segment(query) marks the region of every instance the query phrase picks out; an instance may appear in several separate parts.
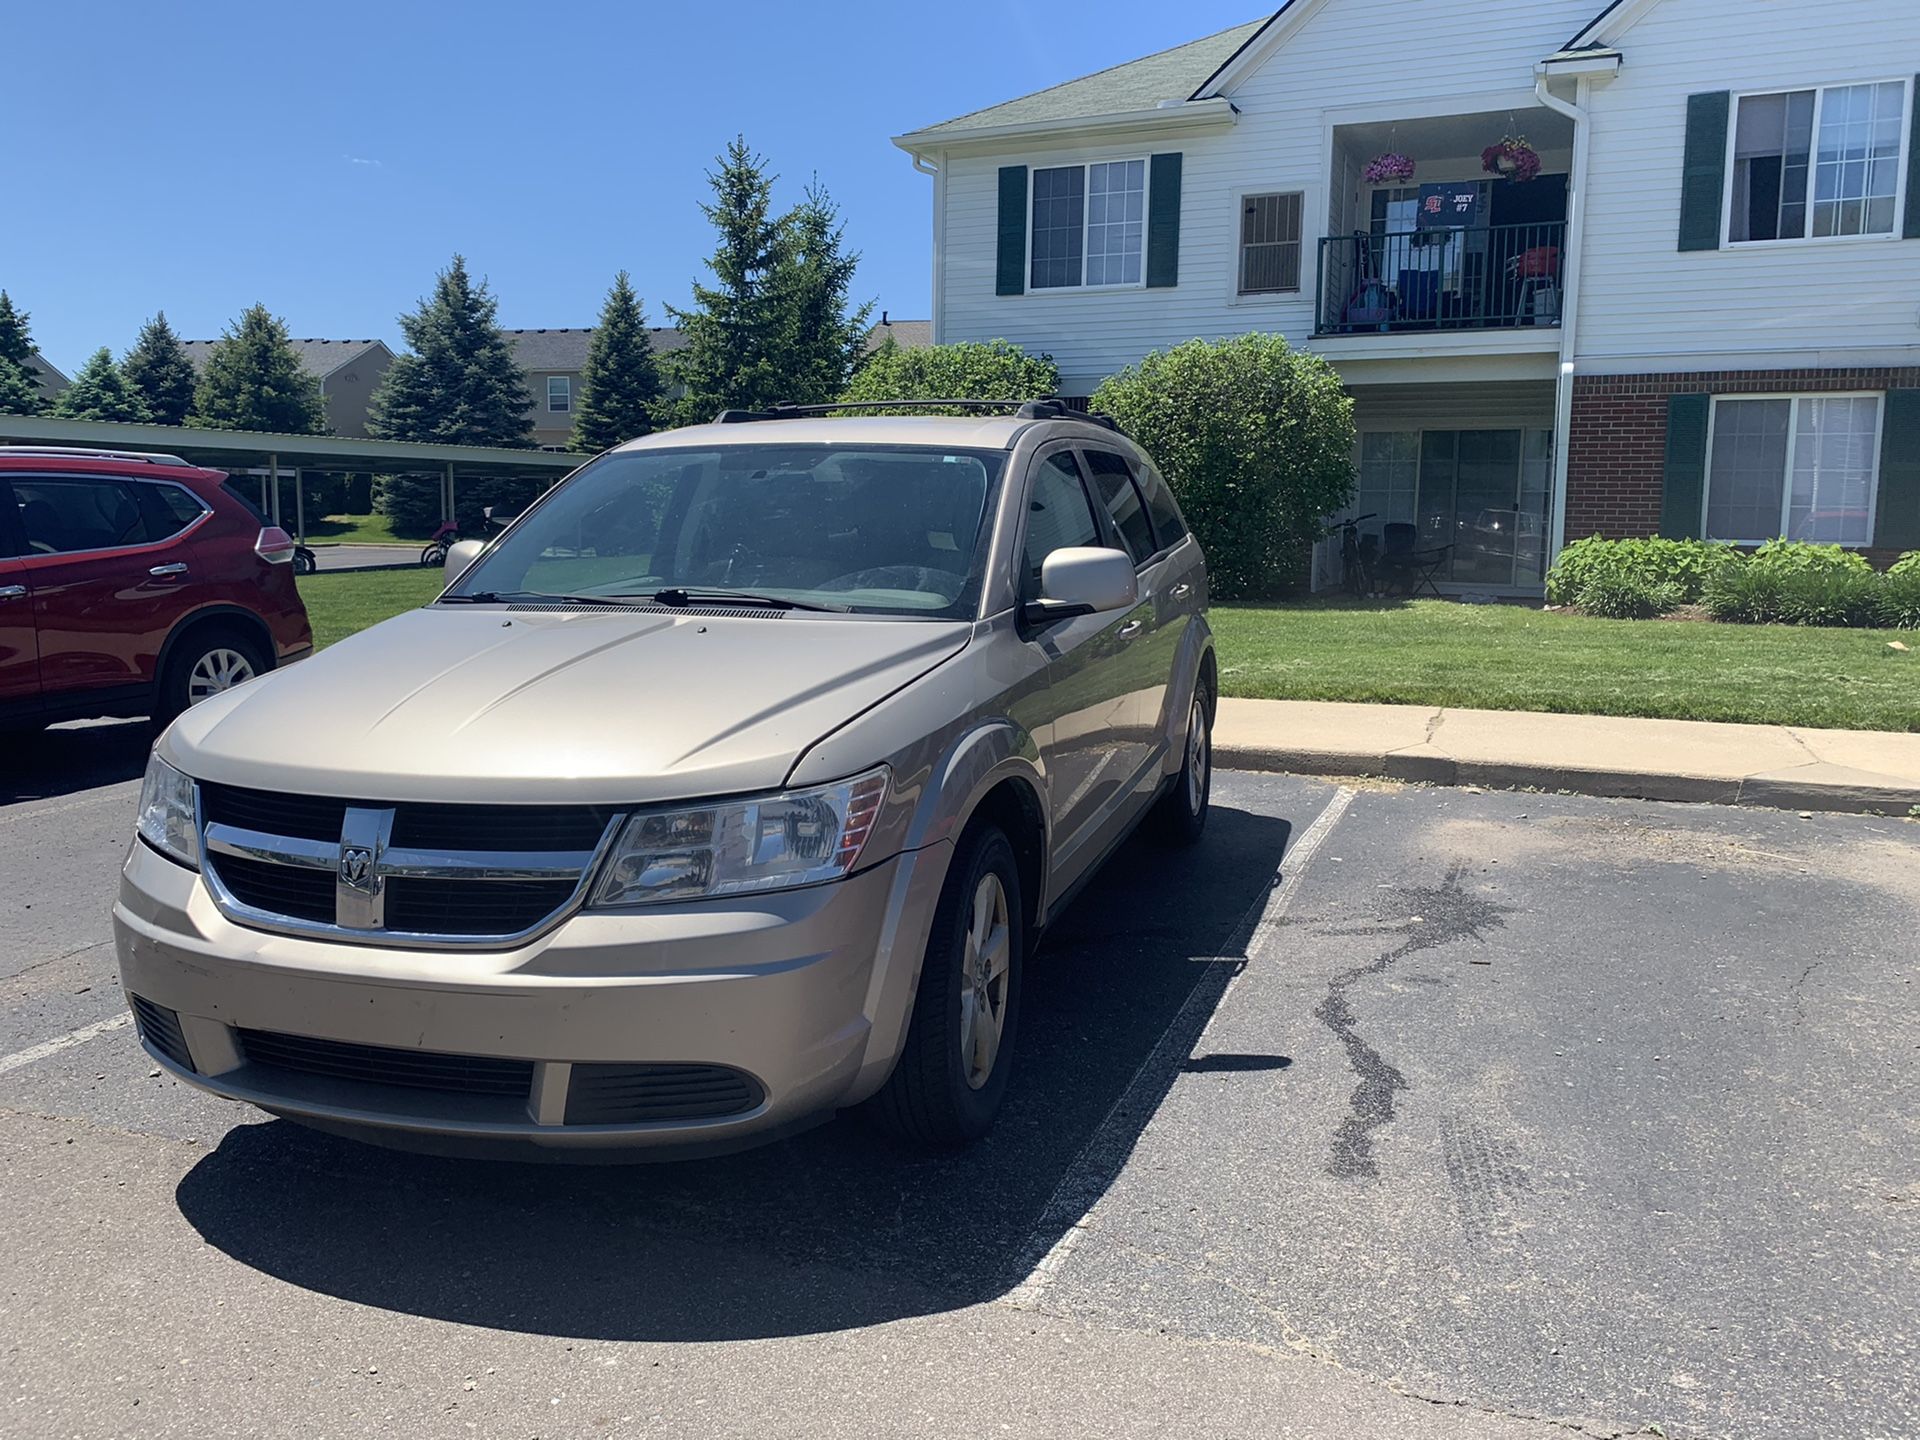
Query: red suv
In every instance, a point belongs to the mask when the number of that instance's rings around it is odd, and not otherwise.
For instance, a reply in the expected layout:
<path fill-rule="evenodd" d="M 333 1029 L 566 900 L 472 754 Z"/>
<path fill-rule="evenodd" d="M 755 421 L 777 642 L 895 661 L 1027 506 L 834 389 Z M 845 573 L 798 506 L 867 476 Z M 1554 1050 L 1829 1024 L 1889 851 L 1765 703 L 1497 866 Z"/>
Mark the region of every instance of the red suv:
<path fill-rule="evenodd" d="M 195 702 L 312 651 L 311 629 L 293 577 L 294 541 L 260 515 L 225 475 L 166 455 L 84 450 L 0 448 L 0 725 L 28 728 L 79 717 L 151 715 L 163 722 Z"/>

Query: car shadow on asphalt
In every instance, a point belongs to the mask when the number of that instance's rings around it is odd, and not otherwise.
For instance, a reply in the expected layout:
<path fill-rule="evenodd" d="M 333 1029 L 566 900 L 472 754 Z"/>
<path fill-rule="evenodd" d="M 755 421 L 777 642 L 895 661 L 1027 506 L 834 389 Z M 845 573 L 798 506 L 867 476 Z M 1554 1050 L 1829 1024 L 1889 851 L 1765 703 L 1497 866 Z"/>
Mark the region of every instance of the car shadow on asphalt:
<path fill-rule="evenodd" d="M 57 797 L 141 777 L 145 769 L 156 731 L 148 719 L 63 725 L 36 733 L 0 734 L 0 805 Z"/>
<path fill-rule="evenodd" d="M 582 1338 L 697 1341 L 818 1333 L 953 1309 L 1006 1295 L 1109 1185 L 1185 1062 L 1239 957 L 1233 953 L 1274 884 L 1292 829 L 1285 820 L 1216 804 L 1205 841 L 1190 852 L 1170 852 L 1139 838 L 1124 846 L 1043 943 L 1030 970 L 1009 1100 L 992 1135 L 966 1153 L 931 1157 L 896 1148 L 850 1117 L 774 1145 L 722 1158 L 614 1168 L 462 1161 L 379 1150 L 282 1121 L 236 1126 L 176 1187 L 179 1210 L 207 1242 L 244 1264 L 293 1285 L 371 1306 L 477 1326 Z M 1284 1057 L 1224 1057 L 1223 1069 L 1284 1069 Z"/>

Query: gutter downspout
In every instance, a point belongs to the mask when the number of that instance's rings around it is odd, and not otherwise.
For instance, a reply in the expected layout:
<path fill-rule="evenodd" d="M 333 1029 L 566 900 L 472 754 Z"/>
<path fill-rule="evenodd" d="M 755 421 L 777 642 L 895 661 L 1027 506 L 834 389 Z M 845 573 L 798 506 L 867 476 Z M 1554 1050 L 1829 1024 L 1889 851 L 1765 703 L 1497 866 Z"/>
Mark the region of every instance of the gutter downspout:
<path fill-rule="evenodd" d="M 1569 187 L 1567 228 L 1563 253 L 1560 357 L 1556 376 L 1552 540 L 1548 563 L 1556 559 L 1566 543 L 1566 507 L 1569 469 L 1569 446 L 1584 227 L 1586 208 L 1584 196 L 1590 146 L 1591 117 L 1581 103 L 1569 103 L 1551 94 L 1547 87 L 1547 73 L 1536 66 L 1535 96 L 1542 105 L 1570 119 L 1574 125 L 1572 169 Z M 1576 79 L 1576 102 L 1586 100 L 1588 81 L 1583 77 Z"/>
<path fill-rule="evenodd" d="M 933 212 L 930 303 L 932 343 L 939 344 L 943 340 L 941 275 L 943 266 L 945 219 L 945 179 L 943 167 L 929 164 L 920 152 L 909 152 L 914 170 L 933 178 Z"/>

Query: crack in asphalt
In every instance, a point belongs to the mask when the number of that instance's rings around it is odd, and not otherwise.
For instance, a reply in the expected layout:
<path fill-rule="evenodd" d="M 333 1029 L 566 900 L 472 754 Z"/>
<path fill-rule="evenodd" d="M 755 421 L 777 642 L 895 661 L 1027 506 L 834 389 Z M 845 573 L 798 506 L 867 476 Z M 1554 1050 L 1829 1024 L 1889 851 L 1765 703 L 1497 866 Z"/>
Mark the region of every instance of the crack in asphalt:
<path fill-rule="evenodd" d="M 1437 887 L 1396 887 L 1396 912 L 1412 918 L 1365 928 L 1325 932 L 1334 935 L 1404 933 L 1405 941 L 1371 961 L 1333 977 L 1326 996 L 1313 1011 L 1343 1046 L 1358 1081 L 1350 1098 L 1349 1113 L 1334 1136 L 1326 1173 L 1341 1179 L 1378 1179 L 1379 1171 L 1373 1152 L 1373 1134 L 1395 1119 L 1397 1094 L 1411 1088 L 1403 1073 L 1362 1036 L 1347 993 L 1355 986 L 1387 971 L 1408 956 L 1462 939 L 1485 940 L 1485 931 L 1500 928 L 1513 909 L 1466 890 L 1460 880 L 1467 866 L 1455 863 Z"/>

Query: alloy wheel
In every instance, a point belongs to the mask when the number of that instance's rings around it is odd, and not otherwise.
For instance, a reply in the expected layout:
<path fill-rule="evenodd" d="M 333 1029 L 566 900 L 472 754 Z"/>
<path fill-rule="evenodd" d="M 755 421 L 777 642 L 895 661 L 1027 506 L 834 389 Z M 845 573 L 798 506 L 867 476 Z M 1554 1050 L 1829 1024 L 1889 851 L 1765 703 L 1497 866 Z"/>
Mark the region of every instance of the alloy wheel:
<path fill-rule="evenodd" d="M 210 649 L 198 659 L 188 676 L 187 697 L 189 705 L 196 704 L 254 677 L 256 673 L 253 664 L 246 655 L 232 648 L 223 646 Z"/>
<path fill-rule="evenodd" d="M 1202 699 L 1196 694 L 1190 717 L 1186 749 L 1187 799 L 1190 812 L 1197 815 L 1202 809 L 1206 801 L 1210 763 L 1210 735 L 1207 722 L 1207 712 Z"/>
<path fill-rule="evenodd" d="M 977 1090 L 987 1085 L 996 1065 L 1005 1025 L 1011 957 L 1011 928 L 1007 893 L 997 873 L 983 875 L 973 896 L 963 958 L 960 1029 L 960 1052 L 969 1088 Z"/>

